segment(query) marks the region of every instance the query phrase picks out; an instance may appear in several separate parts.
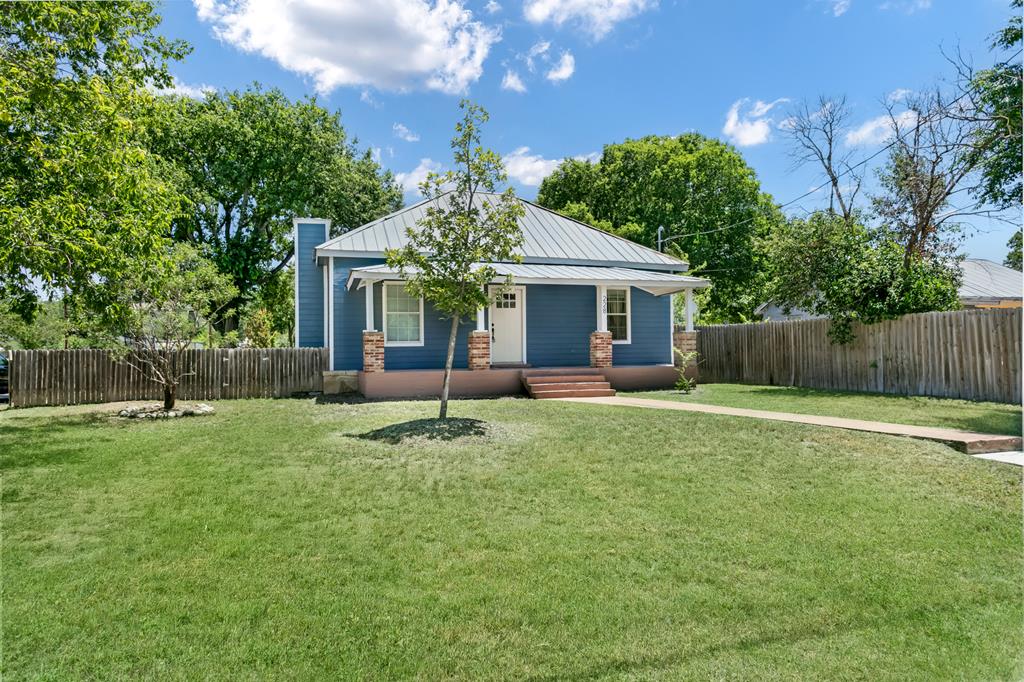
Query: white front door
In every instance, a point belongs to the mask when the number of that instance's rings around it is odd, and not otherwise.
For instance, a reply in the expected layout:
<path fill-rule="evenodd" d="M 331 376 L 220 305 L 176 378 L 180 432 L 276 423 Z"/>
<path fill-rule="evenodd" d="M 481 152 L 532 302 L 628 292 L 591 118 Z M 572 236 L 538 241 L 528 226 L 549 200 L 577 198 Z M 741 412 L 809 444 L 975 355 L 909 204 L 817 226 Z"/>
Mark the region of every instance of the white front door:
<path fill-rule="evenodd" d="M 525 287 L 511 287 L 499 292 L 495 289 L 493 293 L 494 298 L 490 307 L 491 361 L 495 364 L 524 362 L 525 348 Z"/>

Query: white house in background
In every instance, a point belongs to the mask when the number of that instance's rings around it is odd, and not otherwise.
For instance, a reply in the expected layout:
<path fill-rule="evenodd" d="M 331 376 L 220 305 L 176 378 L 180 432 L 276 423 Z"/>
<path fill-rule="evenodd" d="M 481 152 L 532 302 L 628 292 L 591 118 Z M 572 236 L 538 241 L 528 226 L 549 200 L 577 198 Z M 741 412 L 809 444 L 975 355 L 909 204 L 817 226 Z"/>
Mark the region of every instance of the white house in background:
<path fill-rule="evenodd" d="M 962 279 L 959 294 L 961 305 L 966 309 L 1003 308 L 1022 308 L 1022 296 L 1024 296 L 1024 276 L 1021 272 L 987 259 L 974 259 L 968 258 L 961 263 Z M 787 312 L 775 301 L 768 301 L 755 309 L 755 313 L 762 316 L 765 321 L 816 319 L 823 317 L 802 309 L 794 308 Z"/>

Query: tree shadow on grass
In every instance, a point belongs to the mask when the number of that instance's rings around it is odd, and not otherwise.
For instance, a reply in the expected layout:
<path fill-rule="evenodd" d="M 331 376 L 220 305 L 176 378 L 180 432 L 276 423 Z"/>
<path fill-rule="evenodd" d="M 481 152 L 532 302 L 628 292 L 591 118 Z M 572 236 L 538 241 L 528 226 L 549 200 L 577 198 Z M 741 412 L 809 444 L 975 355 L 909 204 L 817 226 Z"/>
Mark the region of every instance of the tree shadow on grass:
<path fill-rule="evenodd" d="M 352 435 L 353 437 L 365 440 L 379 441 L 397 445 L 412 439 L 451 441 L 462 438 L 487 436 L 486 422 L 477 419 L 463 418 L 434 419 L 418 419 L 391 425 L 365 433 Z"/>

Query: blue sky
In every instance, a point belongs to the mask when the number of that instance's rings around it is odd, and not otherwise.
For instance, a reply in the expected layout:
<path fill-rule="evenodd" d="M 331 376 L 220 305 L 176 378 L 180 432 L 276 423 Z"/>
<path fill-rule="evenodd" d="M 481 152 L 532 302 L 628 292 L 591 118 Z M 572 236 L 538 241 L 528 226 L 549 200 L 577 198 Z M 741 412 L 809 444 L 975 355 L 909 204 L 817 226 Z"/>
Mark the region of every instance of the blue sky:
<path fill-rule="evenodd" d="M 251 0 L 175 0 L 162 5 L 164 34 L 192 42 L 194 54 L 171 67 L 181 92 L 196 93 L 203 88 L 241 88 L 254 81 L 280 88 L 292 98 L 315 94 L 324 106 L 341 111 L 345 126 L 410 188 L 406 201 L 416 200 L 415 183 L 427 169 L 442 168 L 451 156 L 448 147 L 461 95 L 469 96 L 491 112 L 485 142 L 504 156 L 519 195 L 533 199 L 540 179 L 564 157 L 598 154 L 604 144 L 649 134 L 670 135 L 693 131 L 733 142 L 759 175 L 762 187 L 782 203 L 795 198 L 822 181 L 815 168 L 794 169 L 779 125 L 791 103 L 825 94 L 847 95 L 859 133 L 851 148 L 864 157 L 881 146 L 885 128 L 870 123 L 885 112 L 880 101 L 896 91 L 921 89 L 951 74 L 941 50 L 959 47 L 979 68 L 992 63 L 987 38 L 1007 21 L 1009 0 L 569 0 L 319 0 L 284 2 Z M 1002 260 L 1013 227 L 978 220 L 965 243 L 967 255 Z M 797 212 L 816 208 L 828 195 L 818 194 L 791 208 Z"/>

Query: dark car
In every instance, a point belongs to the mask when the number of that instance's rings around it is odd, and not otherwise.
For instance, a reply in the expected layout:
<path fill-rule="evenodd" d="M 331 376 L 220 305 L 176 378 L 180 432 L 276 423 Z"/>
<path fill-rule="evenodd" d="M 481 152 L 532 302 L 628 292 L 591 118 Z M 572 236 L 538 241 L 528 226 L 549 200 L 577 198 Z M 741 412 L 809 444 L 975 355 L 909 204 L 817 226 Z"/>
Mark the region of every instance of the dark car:
<path fill-rule="evenodd" d="M 9 365 L 7 357 L 4 353 L 0 353 L 0 402 L 4 402 L 9 401 Z"/>

